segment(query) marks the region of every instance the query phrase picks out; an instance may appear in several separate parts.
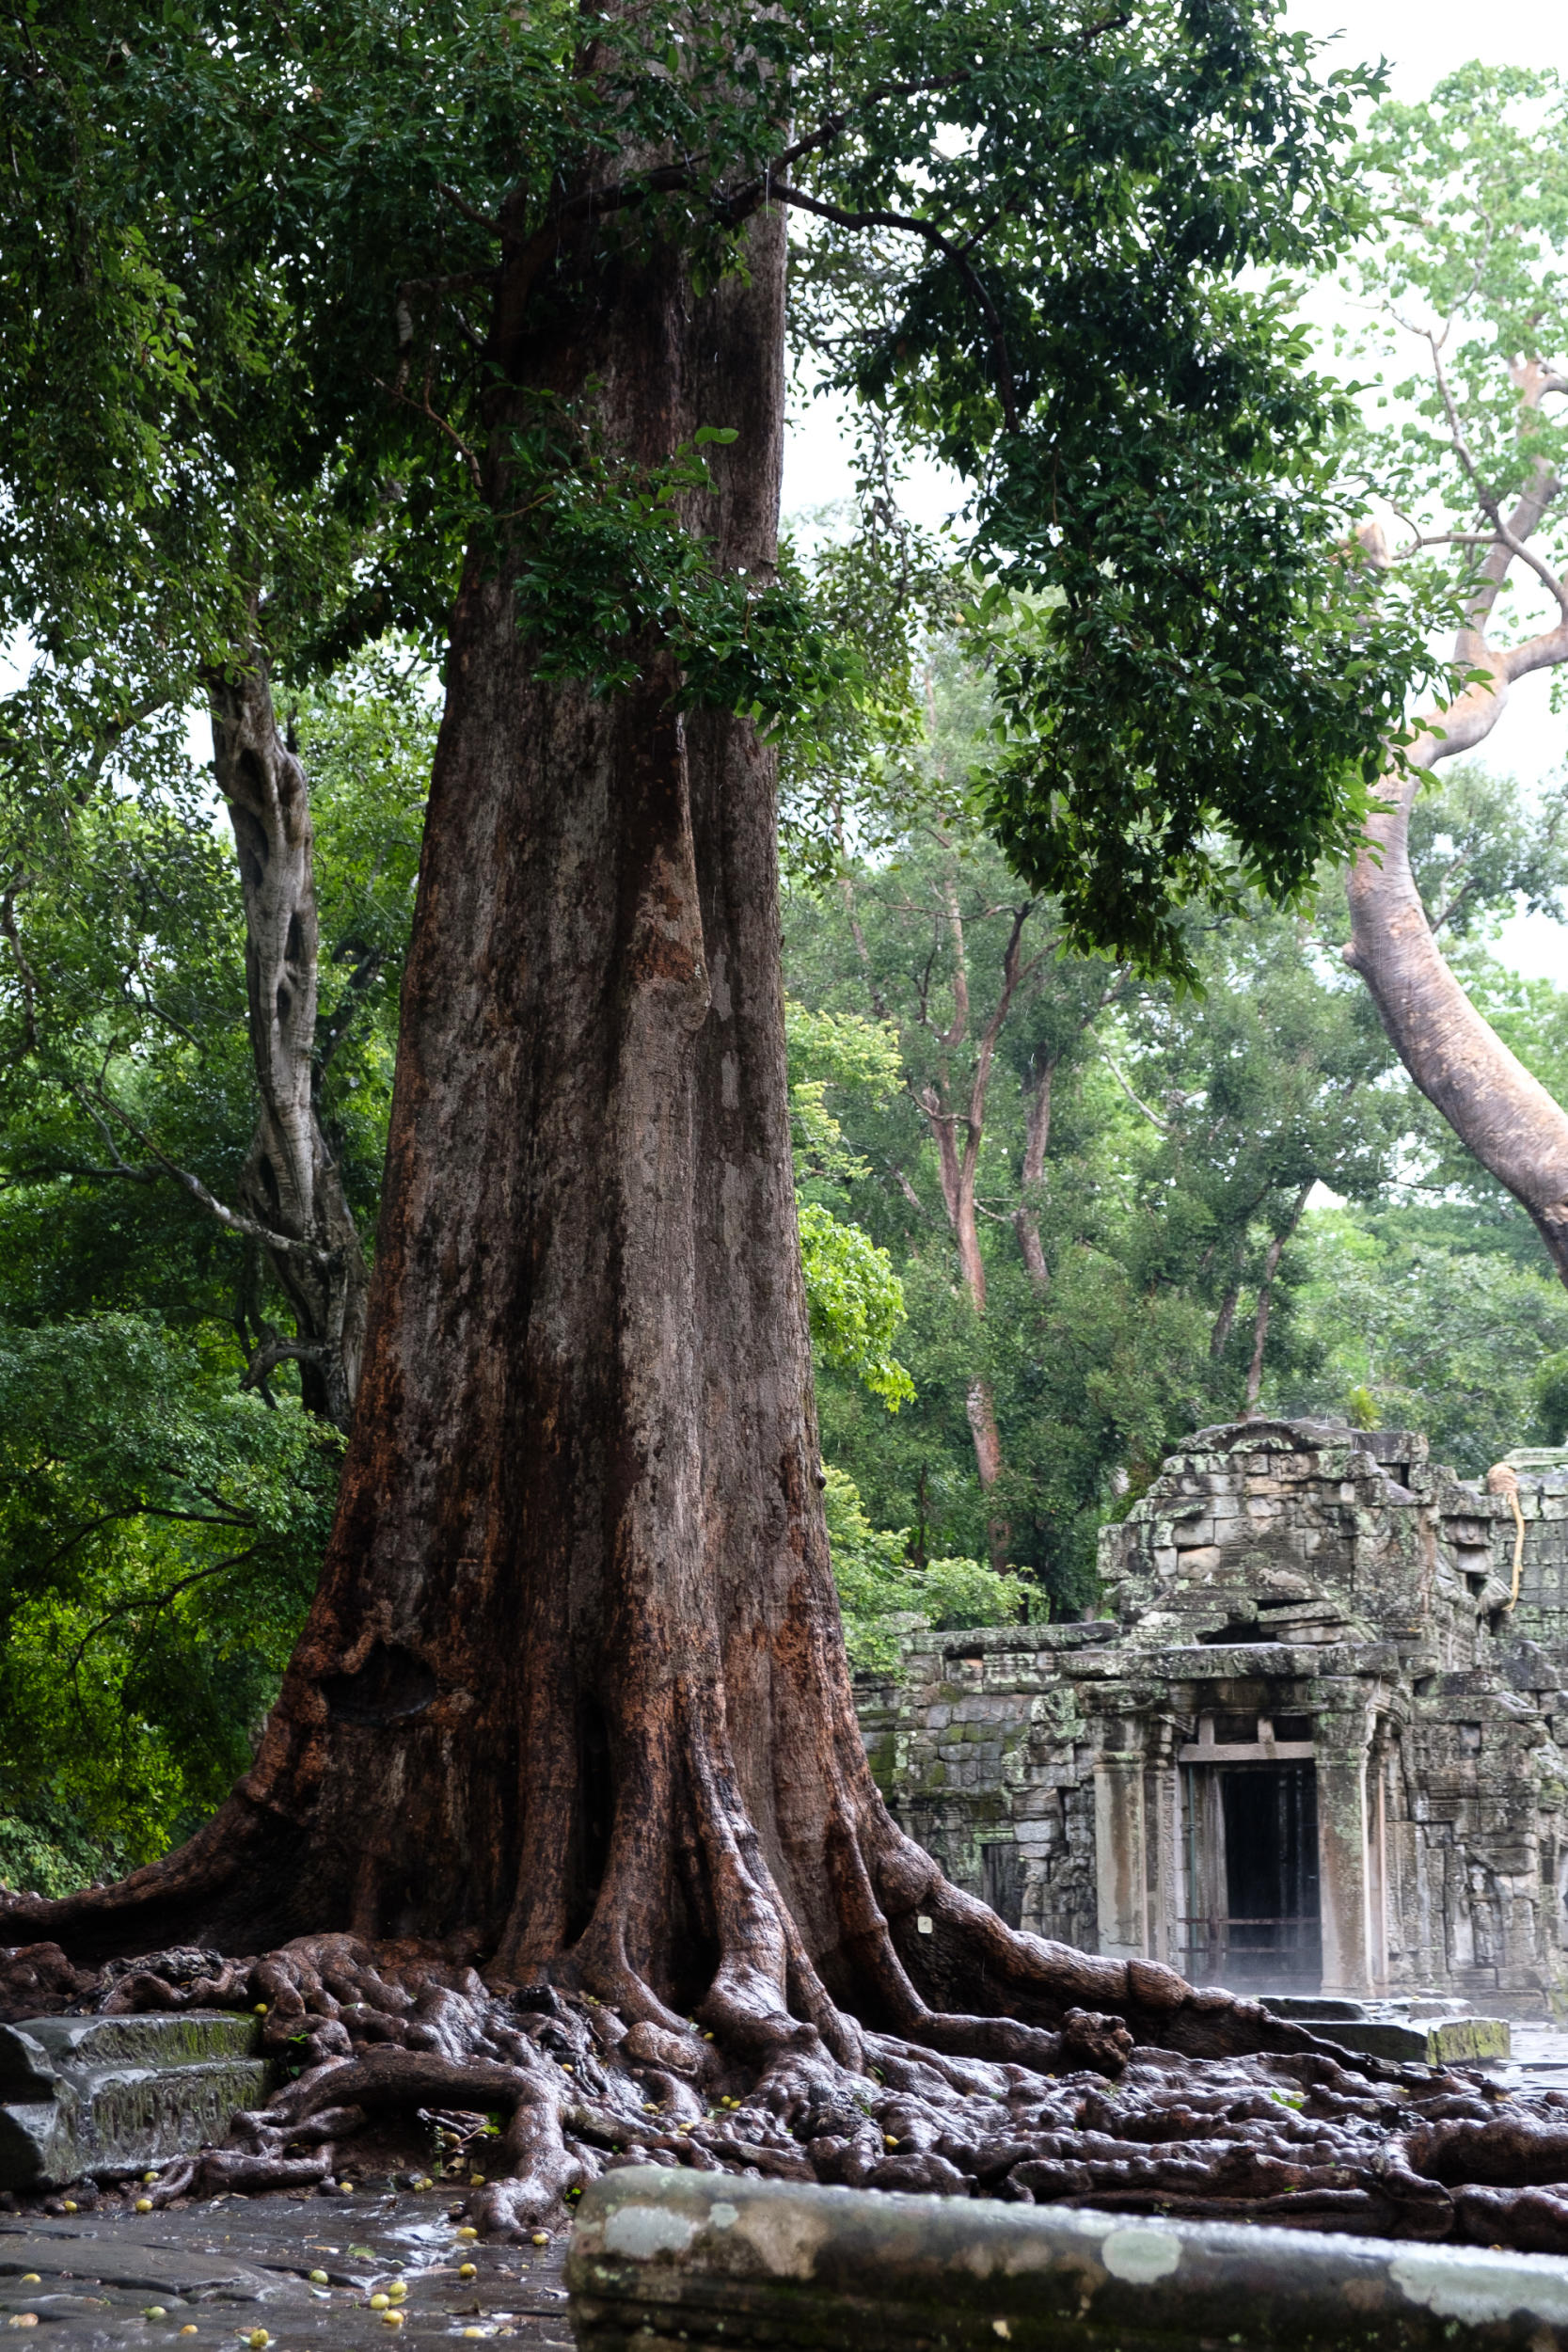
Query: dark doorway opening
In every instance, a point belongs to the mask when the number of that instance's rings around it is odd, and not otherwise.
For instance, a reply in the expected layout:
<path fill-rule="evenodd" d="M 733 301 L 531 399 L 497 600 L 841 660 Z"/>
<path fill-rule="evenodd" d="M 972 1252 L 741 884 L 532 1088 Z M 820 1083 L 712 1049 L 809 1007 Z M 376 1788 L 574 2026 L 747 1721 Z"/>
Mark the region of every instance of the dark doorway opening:
<path fill-rule="evenodd" d="M 1012 1839 L 1003 1842 L 987 1842 L 980 1849 L 983 1899 L 1011 1929 L 1022 1928 L 1025 1868 L 1024 1856 Z"/>
<path fill-rule="evenodd" d="M 1188 1975 L 1237 1990 L 1318 1992 L 1322 1964 L 1315 1764 L 1306 1760 L 1195 1769 L 1187 1774 L 1187 1862 L 1191 1912 L 1186 1923 Z"/>

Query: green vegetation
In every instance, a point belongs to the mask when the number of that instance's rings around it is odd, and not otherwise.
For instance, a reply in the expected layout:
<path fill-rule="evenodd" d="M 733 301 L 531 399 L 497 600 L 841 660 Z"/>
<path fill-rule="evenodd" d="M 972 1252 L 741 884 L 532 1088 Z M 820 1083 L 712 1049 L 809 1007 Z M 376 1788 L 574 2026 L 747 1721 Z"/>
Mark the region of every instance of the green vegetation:
<path fill-rule="evenodd" d="M 865 1515 L 854 1484 L 844 1472 L 826 1466 L 824 1504 L 850 1661 L 858 1669 L 885 1670 L 896 1665 L 902 1635 L 920 1624 L 940 1629 L 1004 1624 L 1027 1617 L 1030 1588 L 1020 1576 L 997 1573 L 973 1558 L 934 1559 L 915 1567 L 909 1558 L 909 1530 L 877 1531 Z"/>
<path fill-rule="evenodd" d="M 341 1450 L 335 1433 L 303 1413 L 291 1364 L 246 1391 L 240 1385 L 254 1345 L 285 1313 L 261 1252 L 203 1212 L 179 1172 L 229 1198 L 252 1136 L 253 1081 L 245 1022 L 245 940 L 237 881 L 199 773 L 166 741 L 84 806 L 8 803 L 1 812 L 9 962 L 0 1001 L 0 1876 L 47 1891 L 157 1853 L 198 1825 L 248 1760 L 319 1570 Z M 368 1246 L 373 1234 L 395 1041 L 396 1007 L 435 717 L 427 685 L 393 649 L 296 701 L 292 721 L 312 771 L 325 974 L 319 1099 Z"/>

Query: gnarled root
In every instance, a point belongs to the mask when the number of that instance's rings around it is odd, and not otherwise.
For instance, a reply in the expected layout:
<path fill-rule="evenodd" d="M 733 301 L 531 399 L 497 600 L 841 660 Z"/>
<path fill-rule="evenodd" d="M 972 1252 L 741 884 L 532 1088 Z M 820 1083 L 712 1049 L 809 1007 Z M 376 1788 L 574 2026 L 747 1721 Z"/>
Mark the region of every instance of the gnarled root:
<path fill-rule="evenodd" d="M 1229 1993 L 1194 1988 L 1160 1963 L 1092 1957 L 1013 1930 L 947 1881 L 847 1767 L 830 1822 L 816 1932 L 841 1994 L 831 1994 L 764 1855 L 713 1721 L 692 1707 L 671 1730 L 681 1770 L 660 1781 L 653 1810 L 618 1809 L 593 1918 L 565 1950 L 538 1905 L 520 1904 L 482 1979 L 473 1950 L 315 1933 L 249 1960 L 190 1944 L 83 1973 L 70 1957 L 100 1954 L 107 1912 L 128 1916 L 98 1891 L 83 1899 L 81 1942 L 72 1905 L 11 1900 L 0 1915 L 66 1940 L 0 1952 L 0 1997 L 14 2016 L 87 2004 L 104 2010 L 261 2009 L 264 2048 L 291 2077 L 262 2111 L 237 2118 L 228 2143 L 164 2174 L 153 2202 L 216 2190 L 325 2184 L 337 2146 L 367 2118 L 455 2109 L 484 2134 L 483 2180 L 465 2184 L 466 2210 L 485 2233 L 514 2236 L 551 2217 L 599 2170 L 638 2161 L 864 2186 L 1270 2221 L 1421 2239 L 1568 2249 L 1568 2095 L 1505 2098 L 1478 2074 L 1359 2059 Z M 673 1903 L 717 1960 L 691 2017 L 670 2006 L 664 1931 Z M 187 1895 L 202 1858 L 193 1849 L 168 1867 Z M 166 1915 L 163 1881 L 143 1918 Z"/>
<path fill-rule="evenodd" d="M 229 2143 L 165 2170 L 152 2201 L 326 2183 L 338 2146 L 372 2118 L 444 2108 L 499 2120 L 484 2138 L 486 2181 L 466 2190 L 466 2212 L 485 2235 L 515 2236 L 555 2217 L 588 2178 L 639 2161 L 855 2185 L 1336 2230 L 1568 2252 L 1568 2094 L 1504 2095 L 1477 2073 L 1355 2061 L 1290 2028 L 1294 2046 L 1198 2058 L 1138 2036 L 1151 2006 L 1186 2032 L 1243 2034 L 1252 2006 L 1186 1989 L 1164 1970 L 1135 1977 L 1126 2016 L 1069 2008 L 1054 2027 L 977 2019 L 1027 2036 L 1025 2058 L 934 2049 L 920 2033 L 855 2030 L 856 2062 L 836 2057 L 814 2024 L 797 2018 L 768 2034 L 753 2008 L 736 2040 L 690 2022 L 631 2024 L 587 1994 L 487 1988 L 471 1969 L 427 1952 L 336 1936 L 305 1939 L 250 1962 L 181 1950 L 105 1972 L 90 1988 L 101 2008 L 265 2007 L 264 2044 L 298 2072 L 261 2110 L 236 2117 Z M 54 1960 L 16 1953 L 9 1980 L 53 1990 L 62 1982 Z M 1093 1975 L 1122 1965 L 1073 1958 Z M 965 2039 L 955 2022 L 939 2038 Z"/>

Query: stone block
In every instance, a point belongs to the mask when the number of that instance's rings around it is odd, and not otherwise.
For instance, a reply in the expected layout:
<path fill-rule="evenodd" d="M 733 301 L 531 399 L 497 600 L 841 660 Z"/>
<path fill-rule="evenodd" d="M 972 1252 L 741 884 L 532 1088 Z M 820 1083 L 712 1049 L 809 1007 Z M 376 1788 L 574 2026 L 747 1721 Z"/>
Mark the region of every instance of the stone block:
<path fill-rule="evenodd" d="M 1568 2266 L 1555 2258 L 1224 2223 L 1177 2222 L 1103 2213 L 873 2192 L 637 2167 L 608 2173 L 583 2193 L 565 2274 L 578 2352 L 659 2352 L 659 2347 L 741 2345 L 788 2352 L 905 2352 L 921 2345 L 959 2352 L 1179 2352 L 1207 2344 L 1255 2352 L 1538 2352 L 1568 2342 Z"/>
<path fill-rule="evenodd" d="M 1180 1570 L 1184 1576 L 1205 1575 L 1212 1574 L 1219 1569 L 1223 1555 L 1219 1547 L 1211 1543 L 1199 1545 L 1178 1553 Z"/>
<path fill-rule="evenodd" d="M 270 2070 L 259 2055 L 260 2021 L 245 2014 L 188 2011 L 152 2015 L 36 2019 L 0 2029 L 0 2185 L 13 2190 L 60 2185 L 87 2173 L 122 2171 L 164 2161 L 222 2137 L 234 2112 L 262 2104 L 269 2089 Z"/>
<path fill-rule="evenodd" d="M 1263 2006 L 1356 2055 L 1437 2066 L 1509 2058 L 1512 2034 L 1507 2021 L 1465 2015 L 1406 2020 L 1370 2013 L 1369 2005 L 1350 1999 L 1303 1995 L 1265 1998 Z"/>

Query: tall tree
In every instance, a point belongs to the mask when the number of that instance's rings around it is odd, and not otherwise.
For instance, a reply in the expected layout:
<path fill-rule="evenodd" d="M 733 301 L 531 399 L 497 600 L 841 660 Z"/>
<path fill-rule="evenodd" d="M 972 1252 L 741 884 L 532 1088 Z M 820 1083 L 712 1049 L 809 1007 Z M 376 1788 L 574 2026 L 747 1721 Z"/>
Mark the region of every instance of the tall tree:
<path fill-rule="evenodd" d="M 868 1006 L 898 1027 L 911 1101 L 935 1151 L 942 1208 L 952 1236 L 964 1294 L 976 1324 L 986 1320 L 989 1290 L 987 1254 L 981 1242 L 983 1160 L 993 1160 L 999 1148 L 992 1088 L 1013 1082 L 1014 1041 L 1027 1031 L 1028 1097 L 1022 1188 L 1014 1226 L 1032 1280 L 1042 1287 L 1048 1279 L 1038 1228 L 1038 1207 L 1055 1071 L 1065 1052 L 1125 982 L 1128 973 L 1101 961 L 1062 957 L 1063 932 L 1055 909 L 1025 893 L 973 826 L 936 820 L 905 839 L 895 859 L 877 870 L 842 872 L 840 892 Z M 981 1488 L 993 1496 L 1006 1469 L 993 1382 L 978 1359 L 967 1383 L 966 1409 Z M 992 1565 L 1000 1570 L 1008 1557 L 1010 1532 L 1005 1516 L 994 1516 L 988 1533 Z"/>
<path fill-rule="evenodd" d="M 788 718 L 845 675 L 776 560 L 786 210 L 883 240 L 889 262 L 855 372 L 863 389 L 934 421 L 937 446 L 985 484 L 987 547 L 1043 599 L 1010 706 L 1050 721 L 1042 793 L 1013 777 L 1014 845 L 1056 868 L 1081 930 L 1154 954 L 1231 818 L 1250 861 L 1287 892 L 1356 818 L 1380 709 L 1365 679 L 1346 682 L 1341 645 L 1299 655 L 1305 610 L 1375 630 L 1375 603 L 1333 553 L 1316 459 L 1326 413 L 1270 300 L 1239 281 L 1338 228 L 1332 188 L 1349 88 L 1320 90 L 1303 45 L 1260 13 L 903 8 L 837 22 L 741 6 L 689 18 L 677 38 L 633 12 L 521 25 L 511 9 L 385 26 L 372 10 L 269 24 L 203 23 L 189 72 L 237 88 L 277 127 L 261 184 L 270 198 L 312 381 L 341 392 L 380 306 L 378 373 L 395 406 L 428 419 L 468 503 L 404 999 L 366 1359 L 322 1585 L 251 1772 L 208 1829 L 150 1868 L 62 1904 L 7 1905 L 7 1922 L 84 1958 L 204 1938 L 232 1951 L 303 1934 L 271 1963 L 269 2031 L 325 2057 L 350 2038 L 327 1978 L 371 1964 L 328 1931 L 422 1938 L 424 1979 L 402 2048 L 331 2073 L 333 2104 L 477 2085 L 470 2059 L 515 2112 L 509 2177 L 478 2194 L 487 2222 L 515 2227 L 578 2175 L 560 2089 L 474 1979 L 442 1979 L 436 1947 L 472 1954 L 497 1994 L 550 1981 L 633 2020 L 634 2051 L 704 2063 L 692 2010 L 726 2050 L 829 2103 L 867 2057 L 867 2019 L 947 2053 L 1053 2062 L 1124 2030 L 1063 2016 L 1087 1996 L 1167 2043 L 1306 2049 L 1308 2037 L 1166 1972 L 1013 1935 L 897 1828 L 866 1768 L 852 1705 L 822 1519 L 806 1322 L 795 1246 L 778 926 L 773 752 L 757 721 Z M 483 257 L 454 270 L 431 229 L 424 268 L 388 243 L 366 187 L 433 189 L 406 121 L 441 146 L 443 226 L 454 210 Z M 441 44 L 477 85 L 531 59 L 501 168 L 465 115 L 430 124 L 420 70 Z M 1135 745 L 1146 821 L 1083 845 Z M 1171 563 L 1173 529 L 1234 589 Z"/>
<path fill-rule="evenodd" d="M 1422 719 L 1405 761 L 1384 778 L 1385 810 L 1370 819 L 1351 877 L 1352 936 L 1346 958 L 1364 979 L 1407 1070 L 1471 1152 L 1527 1208 L 1561 1278 L 1568 1282 L 1568 1116 L 1484 1020 L 1447 961 L 1411 871 L 1410 829 L 1424 779 L 1439 761 L 1475 750 L 1497 727 L 1516 681 L 1568 660 L 1568 589 L 1560 571 L 1566 521 L 1563 402 L 1568 395 L 1568 287 L 1561 258 L 1568 242 L 1568 99 L 1556 73 L 1472 66 L 1443 82 L 1427 103 L 1382 108 L 1370 135 L 1367 157 L 1378 179 L 1380 237 L 1360 276 L 1393 341 L 1415 342 L 1416 373 L 1391 388 L 1401 417 L 1373 460 L 1399 523 L 1390 539 L 1375 525 L 1362 538 L 1367 560 L 1380 568 L 1431 566 L 1435 548 L 1462 609 L 1453 651 L 1461 690 Z"/>
<path fill-rule="evenodd" d="M 6 941 L 17 983 L 28 987 L 31 899 L 70 857 L 72 812 L 106 792 L 180 788 L 182 716 L 204 707 L 214 745 L 213 775 L 232 825 L 240 881 L 255 1108 L 250 1150 L 225 1198 L 174 1154 L 168 1131 L 148 1125 L 132 1072 L 112 1055 L 72 1081 L 82 1117 L 97 1128 L 98 1160 L 128 1183 L 171 1184 L 192 1212 L 214 1218 L 271 1278 L 251 1283 L 249 1379 L 259 1383 L 290 1359 L 309 1409 L 346 1430 L 362 1360 L 369 1267 L 319 1098 L 341 1028 L 317 1015 L 323 990 L 308 771 L 274 702 L 279 674 L 309 677 L 393 618 L 383 585 L 385 546 L 404 523 L 401 506 L 351 481 L 313 429 L 302 353 L 285 336 L 288 296 L 255 195 L 260 130 L 239 139 L 220 73 L 202 69 L 199 43 L 137 18 L 71 7 L 18 15 L 0 29 L 12 167 L 1 196 L 0 351 L 13 391 L 0 433 L 8 526 L 0 563 L 0 628 L 15 632 L 26 674 L 0 707 L 0 782 L 6 796 Z M 430 586 L 404 562 L 397 618 L 429 618 Z M 455 571 L 456 547 L 435 532 L 429 572 Z M 281 1302 L 294 1327 L 284 1335 L 268 1315 Z"/>

